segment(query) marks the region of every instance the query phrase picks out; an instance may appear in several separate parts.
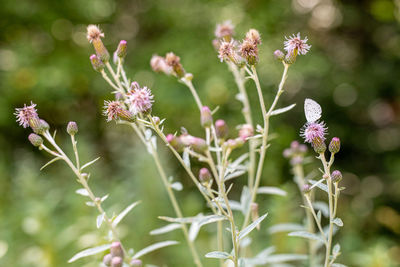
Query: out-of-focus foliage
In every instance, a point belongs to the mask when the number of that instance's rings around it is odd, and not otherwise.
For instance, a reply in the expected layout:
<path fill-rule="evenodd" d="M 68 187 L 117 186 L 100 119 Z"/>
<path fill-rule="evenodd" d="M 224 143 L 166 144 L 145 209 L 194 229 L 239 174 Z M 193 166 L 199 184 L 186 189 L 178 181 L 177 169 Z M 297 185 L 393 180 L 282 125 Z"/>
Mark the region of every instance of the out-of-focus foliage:
<path fill-rule="evenodd" d="M 221 106 L 215 117 L 224 117 L 231 126 L 242 122 L 240 103 L 234 99 L 237 89 L 225 65 L 220 63 L 211 44 L 215 23 L 230 19 L 237 25 L 236 35 L 239 39 L 252 26 L 262 33 L 263 43 L 260 49 L 259 73 L 267 103 L 276 88 L 282 71 L 281 64 L 273 61 L 272 51 L 282 48 L 283 37 L 298 32 L 308 36 L 312 49 L 308 55 L 300 57 L 290 70 L 286 90 L 280 105 L 298 103 L 293 111 L 272 121 L 272 129 L 278 136 L 269 150 L 262 185 L 281 185 L 290 192 L 287 198 L 259 197 L 261 212 L 270 211 L 266 224 L 301 220 L 300 197 L 292 180 L 288 163 L 281 155 L 292 139 L 299 139 L 298 132 L 305 120 L 302 110 L 304 97 L 311 97 L 323 105 L 323 118 L 329 127 L 329 132 L 342 139 L 342 150 L 337 156 L 336 166 L 344 172 L 343 183 L 346 187 L 339 212 L 345 224 L 340 236 L 343 252 L 340 261 L 350 266 L 375 267 L 390 267 L 400 265 L 400 133 L 399 124 L 400 98 L 400 2 L 396 0 L 346 1 L 320 0 L 222 1 L 167 0 L 117 1 L 110 0 L 62 1 L 2 0 L 0 12 L 0 228 L 0 266 L 98 266 L 85 259 L 68 265 L 67 260 L 79 250 L 103 242 L 95 226 L 96 213 L 74 192 L 78 187 L 70 170 L 59 161 L 42 172 L 38 169 L 50 158 L 31 146 L 27 139 L 29 131 L 18 127 L 12 114 L 14 108 L 33 101 L 38 104 L 39 114 L 59 131 L 58 141 L 69 147 L 65 128 L 68 121 L 76 120 L 80 128 L 78 136 L 79 148 L 85 160 L 101 155 L 101 162 L 92 167 L 91 184 L 98 193 L 110 192 L 107 209 L 117 212 L 136 199 L 144 202 L 126 219 L 122 237 L 129 246 L 138 249 L 163 238 L 149 236 L 147 232 L 162 225 L 157 215 L 174 216 L 151 159 L 130 129 L 107 122 L 101 115 L 102 100 L 112 98 L 109 87 L 92 68 L 88 59 L 93 50 L 85 38 L 85 26 L 90 23 L 100 24 L 106 34 L 105 43 L 112 52 L 121 38 L 128 41 L 127 69 L 129 76 L 152 89 L 155 96 L 154 114 L 167 118 L 167 131 L 174 132 L 182 125 L 195 134 L 200 134 L 197 109 L 188 90 L 173 78 L 153 73 L 148 64 L 153 53 L 164 54 L 172 50 L 179 55 L 186 70 L 194 74 L 194 82 L 204 102 L 213 108 Z M 188 217 L 204 209 L 203 200 L 169 153 L 165 151 L 163 161 L 169 172 L 183 183 L 185 188 L 178 196 Z M 190 256 L 183 242 L 177 246 L 161 250 L 145 258 L 146 262 L 171 266 L 187 266 Z M 283 235 L 268 237 L 265 225 L 259 233 L 255 247 L 261 249 L 274 242 L 279 252 L 303 252 L 303 241 Z M 216 245 L 213 227 L 206 227 L 210 232 L 202 232 L 196 244 L 203 255 Z M 248 90 L 253 103 L 257 100 L 255 89 L 249 82 Z M 168 234 L 168 239 L 182 239 L 181 232 Z M 206 266 L 214 266 L 215 261 L 206 259 Z M 245 178 L 239 178 L 236 183 L 243 183 Z M 258 112 L 258 104 L 254 104 L 254 112 Z"/>

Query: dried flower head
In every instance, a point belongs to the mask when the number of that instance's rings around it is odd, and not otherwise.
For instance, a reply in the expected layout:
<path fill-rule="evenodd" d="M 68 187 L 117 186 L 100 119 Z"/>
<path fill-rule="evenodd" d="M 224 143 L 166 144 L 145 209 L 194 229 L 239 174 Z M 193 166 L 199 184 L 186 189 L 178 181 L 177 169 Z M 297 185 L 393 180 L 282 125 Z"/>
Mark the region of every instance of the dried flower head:
<path fill-rule="evenodd" d="M 107 121 L 116 120 L 118 119 L 119 115 L 121 109 L 123 109 L 121 102 L 117 101 L 104 101 L 104 111 L 103 113 L 106 117 L 107 115 Z"/>
<path fill-rule="evenodd" d="M 183 68 L 183 67 L 180 62 L 180 57 L 176 55 L 172 52 L 170 52 L 166 54 L 165 59 L 166 64 L 171 67 L 175 75 L 180 78 L 184 77 L 185 74 L 185 70 Z"/>
<path fill-rule="evenodd" d="M 302 127 L 300 135 L 304 138 L 306 143 L 313 143 L 314 139 L 318 138 L 319 140 L 324 142 L 327 129 L 327 128 L 323 122 L 308 122 Z"/>
<path fill-rule="evenodd" d="M 171 74 L 172 70 L 172 68 L 171 67 L 167 65 L 165 58 L 162 57 L 157 55 L 153 55 L 150 62 L 151 68 L 156 72 L 163 72 L 168 75 Z"/>
<path fill-rule="evenodd" d="M 87 38 L 90 43 L 94 42 L 93 41 L 98 39 L 104 37 L 104 33 L 102 32 L 98 26 L 91 24 L 92 25 L 88 25 L 87 30 Z"/>
<path fill-rule="evenodd" d="M 249 65 L 255 65 L 258 61 L 258 49 L 257 44 L 253 42 L 246 39 L 242 42 L 242 43 L 239 48 L 241 56 L 246 59 L 246 60 Z"/>
<path fill-rule="evenodd" d="M 131 112 L 135 114 L 141 113 L 145 114 L 150 112 L 152 108 L 152 103 L 155 101 L 153 100 L 154 96 L 152 94 L 150 89 L 146 87 L 141 88 L 134 86 L 137 88 L 132 89 L 127 95 L 127 103 Z"/>
<path fill-rule="evenodd" d="M 234 26 L 230 20 L 227 20 L 220 24 L 217 24 L 215 32 L 215 36 L 218 38 L 223 38 L 227 40 L 228 41 L 230 41 L 231 38 L 234 34 Z"/>
<path fill-rule="evenodd" d="M 261 40 L 260 33 L 255 29 L 250 29 L 246 34 L 245 40 L 246 40 L 253 43 L 257 45 L 261 44 Z"/>
<path fill-rule="evenodd" d="M 36 106 L 32 101 L 30 106 L 26 106 L 26 104 L 25 103 L 23 108 L 18 108 L 14 109 L 17 111 L 13 114 L 17 117 L 17 120 L 16 120 L 19 124 L 25 128 L 29 127 L 33 121 L 38 121 L 39 123 L 39 118 L 37 113 Z"/>
<path fill-rule="evenodd" d="M 222 63 L 225 60 L 229 60 L 233 62 L 237 61 L 236 60 L 235 44 L 233 40 L 232 40 L 228 42 L 224 41 L 221 42 L 218 50 L 219 54 L 218 57 Z"/>
<path fill-rule="evenodd" d="M 284 41 L 284 48 L 288 53 L 292 53 L 304 55 L 310 50 L 311 47 L 312 46 L 307 44 L 308 38 L 306 37 L 302 40 L 300 36 L 300 33 L 298 33 L 297 36 L 293 34 L 292 36 L 288 38 L 286 36 L 286 41 Z"/>

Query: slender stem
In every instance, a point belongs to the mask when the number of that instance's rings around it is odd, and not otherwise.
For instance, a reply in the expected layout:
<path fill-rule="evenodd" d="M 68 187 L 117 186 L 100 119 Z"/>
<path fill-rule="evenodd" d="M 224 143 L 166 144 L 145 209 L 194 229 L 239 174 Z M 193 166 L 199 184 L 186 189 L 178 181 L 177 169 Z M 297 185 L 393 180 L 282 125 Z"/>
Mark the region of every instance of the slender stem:
<path fill-rule="evenodd" d="M 115 240 L 119 241 L 124 252 L 126 255 L 126 251 L 119 238 L 115 227 L 113 224 L 111 219 L 109 218 L 104 210 L 101 205 L 101 201 L 95 196 L 88 184 L 86 179 L 82 174 L 79 169 L 75 166 L 69 158 L 59 146 L 57 145 L 55 141 L 51 135 L 47 130 L 43 135 L 56 150 L 71 169 L 77 177 L 79 181 L 86 190 L 88 193 L 89 197 L 95 205 L 97 208 L 100 214 L 104 214 L 104 219 L 108 227 L 112 233 Z"/>
<path fill-rule="evenodd" d="M 259 98 L 260 105 L 262 112 L 264 124 L 262 142 L 260 149 L 260 155 L 255 178 L 253 189 L 251 192 L 251 203 L 255 202 L 257 194 L 257 190 L 259 186 L 262 173 L 267 146 L 269 131 L 269 120 L 271 113 L 276 105 L 278 101 L 280 96 L 283 92 L 283 86 L 286 80 L 287 76 L 287 71 L 290 65 L 284 64 L 284 69 L 277 93 L 273 102 L 268 112 L 266 110 L 265 106 L 262 92 L 261 87 L 255 66 L 251 66 L 252 72 L 252 78 L 255 82 Z M 242 228 L 243 230 L 248 224 L 250 219 L 250 215 L 251 211 L 248 208 Z"/>
<path fill-rule="evenodd" d="M 118 58 L 118 64 L 121 66 L 120 69 L 123 80 L 125 84 L 126 89 L 128 90 L 130 85 L 129 86 L 129 82 L 126 75 L 125 71 L 123 67 L 121 58 Z"/>
<path fill-rule="evenodd" d="M 80 170 L 80 166 L 79 155 L 77 148 L 77 141 L 75 139 L 75 135 L 71 135 L 71 140 L 75 156 L 76 162 L 76 166 L 78 170 Z"/>
<path fill-rule="evenodd" d="M 119 87 L 116 86 L 110 79 L 104 70 L 101 71 L 102 76 L 111 87 L 118 91 L 122 93 Z"/>
<path fill-rule="evenodd" d="M 243 71 L 239 71 L 239 69 L 233 62 L 228 62 L 229 68 L 233 74 L 234 77 L 241 96 L 241 101 L 243 104 L 242 113 L 246 123 L 254 127 L 251 113 L 251 109 L 249 100 L 248 95 L 245 88 L 245 80 Z M 255 139 L 249 139 L 249 154 L 248 177 L 248 186 L 251 193 L 254 184 L 255 166 L 256 157 L 255 144 Z"/>
<path fill-rule="evenodd" d="M 119 76 L 117 76 L 109 62 L 108 62 L 105 64 L 107 68 L 111 74 L 115 82 L 116 82 L 120 92 L 123 94 L 125 93 L 125 91 L 120 81 Z"/>
<path fill-rule="evenodd" d="M 194 98 L 200 112 L 203 106 L 201 101 L 198 95 L 196 90 L 193 85 L 192 81 L 185 78 L 182 78 L 181 80 L 190 90 Z"/>
<path fill-rule="evenodd" d="M 327 240 L 321 224 L 319 220 L 317 215 L 316 214 L 311 202 L 309 195 L 305 194 L 306 203 L 307 203 L 312 214 L 320 232 L 322 237 L 323 237 L 325 244 L 326 246 L 327 244 Z"/>

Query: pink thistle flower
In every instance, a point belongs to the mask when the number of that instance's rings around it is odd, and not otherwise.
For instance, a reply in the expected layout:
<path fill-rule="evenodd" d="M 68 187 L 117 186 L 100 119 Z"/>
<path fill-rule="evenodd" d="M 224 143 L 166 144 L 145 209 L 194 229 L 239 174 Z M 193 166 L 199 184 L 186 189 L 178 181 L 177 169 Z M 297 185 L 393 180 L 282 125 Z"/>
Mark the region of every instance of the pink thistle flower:
<path fill-rule="evenodd" d="M 134 113 L 134 114 L 143 113 L 149 113 L 151 110 L 154 96 L 152 94 L 150 89 L 146 87 L 142 87 L 144 88 L 134 88 L 136 89 L 130 91 L 127 95 L 127 102 L 130 108 L 130 111 Z"/>
<path fill-rule="evenodd" d="M 37 121 L 39 120 L 39 117 L 37 113 L 36 106 L 32 101 L 30 106 L 26 106 L 26 104 L 25 103 L 23 108 L 18 108 L 14 109 L 17 111 L 13 114 L 17 117 L 17 120 L 16 120 L 19 124 L 25 128 L 29 127 L 31 122 L 34 120 Z"/>
<path fill-rule="evenodd" d="M 286 41 L 284 41 L 284 49 L 289 53 L 293 53 L 296 49 L 299 54 L 304 55 L 310 50 L 311 47 L 312 46 L 307 44 L 308 38 L 306 37 L 302 40 L 300 36 L 300 33 L 298 33 L 297 36 L 293 34 L 290 38 L 286 37 Z"/>
<path fill-rule="evenodd" d="M 218 52 L 219 52 L 218 58 L 219 58 L 222 63 L 225 60 L 230 60 L 234 62 L 235 62 L 235 45 L 233 40 L 229 41 L 231 42 L 222 41 L 220 44 Z"/>
<path fill-rule="evenodd" d="M 229 40 L 234 34 L 234 26 L 230 20 L 228 20 L 220 24 L 217 24 L 215 32 L 215 36 L 218 38 L 223 38 L 228 37 Z"/>
<path fill-rule="evenodd" d="M 327 129 L 327 128 L 323 122 L 307 122 L 302 128 L 300 134 L 305 140 L 306 143 L 312 143 L 317 137 L 320 141 L 324 142 Z"/>
<path fill-rule="evenodd" d="M 117 101 L 104 101 L 104 111 L 103 113 L 106 117 L 107 115 L 107 121 L 116 120 L 118 119 L 120 113 L 123 108 L 121 102 Z"/>
<path fill-rule="evenodd" d="M 104 37 L 104 33 L 102 32 L 101 31 L 99 27 L 95 25 L 89 25 L 87 28 L 87 38 L 90 43 L 91 43 L 95 40 L 100 39 L 102 37 Z"/>

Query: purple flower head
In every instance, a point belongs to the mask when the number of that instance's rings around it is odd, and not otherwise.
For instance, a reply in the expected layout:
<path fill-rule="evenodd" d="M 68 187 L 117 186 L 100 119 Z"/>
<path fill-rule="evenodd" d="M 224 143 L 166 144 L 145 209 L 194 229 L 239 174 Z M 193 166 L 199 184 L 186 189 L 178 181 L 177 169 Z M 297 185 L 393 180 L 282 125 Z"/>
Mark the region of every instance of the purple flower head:
<path fill-rule="evenodd" d="M 293 53 L 293 51 L 297 50 L 298 53 L 302 55 L 304 55 L 308 52 L 311 47 L 312 46 L 307 44 L 308 38 L 306 37 L 302 40 L 300 36 L 300 33 L 298 33 L 297 36 L 293 34 L 290 38 L 286 37 L 286 41 L 284 41 L 284 48 L 289 54 Z"/>
<path fill-rule="evenodd" d="M 228 20 L 220 24 L 217 24 L 215 32 L 215 36 L 218 38 L 223 38 L 228 37 L 226 38 L 230 39 L 234 33 L 234 26 L 230 20 Z"/>
<path fill-rule="evenodd" d="M 16 120 L 19 124 L 25 128 L 29 127 L 32 120 L 39 120 L 39 119 L 36 108 L 36 103 L 35 105 L 32 101 L 30 106 L 26 106 L 26 104 L 25 103 L 23 108 L 18 108 L 14 109 L 17 111 L 13 114 L 17 117 L 17 120 Z"/>
<path fill-rule="evenodd" d="M 104 111 L 103 113 L 106 117 L 107 115 L 107 121 L 116 120 L 117 120 L 120 113 L 123 108 L 122 107 L 121 102 L 117 101 L 105 101 L 104 104 Z"/>
<path fill-rule="evenodd" d="M 218 57 L 222 63 L 225 60 L 230 60 L 234 62 L 235 62 L 235 44 L 233 40 L 232 40 L 228 42 L 224 41 L 221 42 L 219 48 L 219 53 Z"/>
<path fill-rule="evenodd" d="M 130 111 L 134 113 L 134 114 L 143 113 L 147 113 L 151 111 L 154 96 L 152 94 L 149 88 L 145 87 L 141 88 L 139 87 L 130 91 L 127 95 L 128 97 L 127 102 L 130 108 Z"/>
<path fill-rule="evenodd" d="M 315 138 L 319 138 L 322 142 L 323 140 L 324 142 L 327 129 L 327 128 L 323 122 L 307 122 L 302 128 L 300 134 L 305 140 L 306 143 L 312 143 Z"/>

